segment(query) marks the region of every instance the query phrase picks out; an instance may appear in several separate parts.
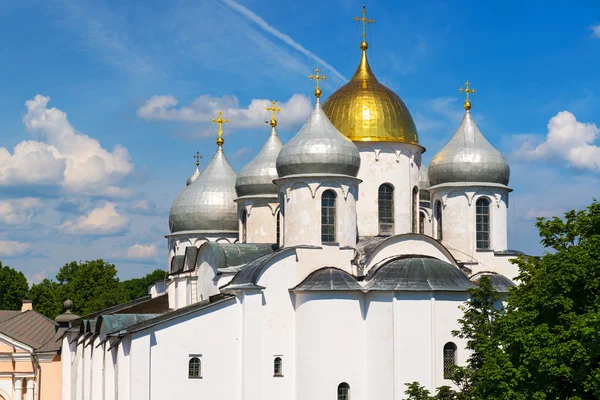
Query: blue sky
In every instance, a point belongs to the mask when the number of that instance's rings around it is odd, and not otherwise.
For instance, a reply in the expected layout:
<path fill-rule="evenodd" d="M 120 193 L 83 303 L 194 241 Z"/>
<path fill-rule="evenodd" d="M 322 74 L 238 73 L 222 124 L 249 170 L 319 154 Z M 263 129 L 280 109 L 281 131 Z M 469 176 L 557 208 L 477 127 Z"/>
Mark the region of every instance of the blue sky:
<path fill-rule="evenodd" d="M 2 85 L 0 99 L 0 260 L 23 271 L 32 282 L 53 276 L 67 261 L 103 258 L 116 264 L 123 279 L 166 267 L 166 242 L 168 210 L 194 168 L 193 153 L 201 151 L 204 166 L 214 152 L 215 126 L 207 122 L 219 107 L 231 121 L 226 127 L 225 152 L 237 171 L 257 153 L 269 134 L 263 105 L 270 99 L 283 103 L 278 128 L 284 143 L 296 132 L 310 109 L 311 82 L 305 77 L 318 65 L 329 78 L 323 87 L 325 96 L 347 81 L 359 62 L 360 26 L 353 19 L 364 3 L 352 0 L 278 2 L 269 0 L 178 0 L 170 1 L 4 0 L 0 6 L 0 32 L 5 39 L 0 50 Z M 400 2 L 378 0 L 367 3 L 369 14 L 376 22 L 368 30 L 370 64 L 379 79 L 403 97 L 417 124 L 426 163 L 451 138 L 462 116 L 462 97 L 457 89 L 468 79 L 477 90 L 473 100 L 473 114 L 482 132 L 510 160 L 512 193 L 509 211 L 509 246 L 535 255 L 543 252 L 534 225 L 535 217 L 556 215 L 589 204 L 600 188 L 600 74 L 600 3 L 594 0 L 574 2 L 534 1 L 483 2 L 441 1 Z"/>

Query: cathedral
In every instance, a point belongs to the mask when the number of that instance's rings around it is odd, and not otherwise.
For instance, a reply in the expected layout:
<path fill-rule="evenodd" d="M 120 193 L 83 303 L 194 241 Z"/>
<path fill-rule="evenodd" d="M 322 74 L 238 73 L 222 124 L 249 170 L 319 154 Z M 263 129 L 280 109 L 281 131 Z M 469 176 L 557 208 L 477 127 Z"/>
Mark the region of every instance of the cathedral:
<path fill-rule="evenodd" d="M 448 378 L 453 365 L 463 365 L 468 357 L 465 341 L 453 336 L 465 302 L 483 274 L 489 276 L 496 291 L 507 292 L 518 272 L 509 260 L 520 252 L 507 249 L 507 217 L 510 169 L 506 158 L 486 140 L 473 119 L 469 95 L 476 92 L 466 82 L 463 119 L 452 138 L 433 158 L 428 167 L 421 162 L 425 151 L 408 108 L 397 94 L 379 82 L 369 65 L 365 25 L 371 21 L 362 10 L 363 35 L 358 66 L 350 81 L 322 101 L 321 70 L 309 76 L 315 83 L 314 106 L 303 126 L 286 145 L 277 135 L 277 112 L 282 111 L 272 102 L 269 134 L 259 154 L 238 173 L 228 163 L 222 134 L 228 120 L 220 111 L 214 121 L 219 128 L 215 154 L 202 172 L 198 166 L 170 208 L 168 243 L 168 279 L 155 283 L 144 298 L 76 319 L 62 338 L 62 400 L 142 400 L 159 399 L 262 400 L 266 399 L 325 400 L 404 399 L 405 384 L 416 380 L 430 390 L 452 383 Z"/>

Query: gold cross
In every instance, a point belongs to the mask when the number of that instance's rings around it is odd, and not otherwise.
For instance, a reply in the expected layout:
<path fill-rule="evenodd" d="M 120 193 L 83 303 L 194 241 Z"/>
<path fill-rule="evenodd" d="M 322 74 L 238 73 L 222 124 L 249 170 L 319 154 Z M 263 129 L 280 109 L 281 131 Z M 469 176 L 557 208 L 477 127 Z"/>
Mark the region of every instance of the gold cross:
<path fill-rule="evenodd" d="M 222 135 L 222 123 L 226 123 L 230 122 L 226 119 L 222 119 L 222 112 L 218 110 L 218 118 L 212 120 L 213 123 L 217 123 L 218 125 L 218 135 L 217 142 L 216 140 L 217 145 L 221 146 L 224 142 Z"/>
<path fill-rule="evenodd" d="M 202 157 L 199 152 L 198 150 L 194 156 L 193 156 L 196 160 L 196 166 L 199 166 L 200 162 L 200 159 L 202 159 Z"/>
<path fill-rule="evenodd" d="M 271 111 L 272 116 L 270 121 L 270 125 L 271 127 L 275 127 L 277 124 L 276 118 L 275 117 L 275 113 L 277 112 L 281 112 L 281 108 L 277 107 L 275 107 L 276 103 L 275 101 L 272 101 L 272 106 L 270 107 L 266 107 L 267 112 L 268 111 Z"/>
<path fill-rule="evenodd" d="M 363 39 L 363 42 L 366 42 L 365 37 L 366 39 L 366 27 L 367 23 L 371 24 L 375 22 L 372 18 L 368 19 L 366 17 L 366 6 L 362 6 L 362 18 L 355 16 L 354 19 L 356 22 L 360 22 L 359 21 L 363 23 L 363 31 L 362 35 Z"/>
<path fill-rule="evenodd" d="M 466 89 L 461 88 L 458 90 L 462 93 L 466 93 L 466 99 L 464 104 L 464 108 L 467 110 L 471 110 L 471 104 L 469 98 L 469 94 L 475 94 L 477 90 L 473 89 L 469 89 L 470 85 L 469 80 L 465 82 Z"/>
<path fill-rule="evenodd" d="M 315 69 L 316 75 L 313 76 L 312 74 L 308 76 L 310 78 L 309 79 L 313 80 L 313 78 L 316 82 L 316 88 L 314 94 L 317 98 L 320 98 L 322 94 L 319 81 L 322 80 L 326 80 L 327 76 L 318 74 L 320 73 L 320 70 L 321 69 L 317 68 Z"/>

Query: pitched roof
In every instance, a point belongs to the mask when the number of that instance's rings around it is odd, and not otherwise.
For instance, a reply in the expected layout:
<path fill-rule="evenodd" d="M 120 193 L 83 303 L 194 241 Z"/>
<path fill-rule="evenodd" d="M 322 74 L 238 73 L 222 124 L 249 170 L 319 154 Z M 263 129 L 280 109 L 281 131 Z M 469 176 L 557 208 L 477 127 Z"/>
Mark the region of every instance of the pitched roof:
<path fill-rule="evenodd" d="M 22 311 L 11 310 L 0 310 L 0 323 L 1 323 L 22 313 L 20 312 Z"/>
<path fill-rule="evenodd" d="M 30 309 L 29 311 L 21 312 L 17 315 L 0 323 L 0 333 L 29 346 L 35 349 L 40 348 L 55 336 L 57 324 L 53 321 L 39 313 Z"/>
<path fill-rule="evenodd" d="M 151 296 L 147 296 L 125 303 L 117 305 L 85 315 L 71 322 L 71 326 L 77 326 L 84 320 L 94 319 L 96 317 L 100 315 L 113 314 L 160 314 L 168 311 L 168 296 L 166 294 L 152 298 Z"/>

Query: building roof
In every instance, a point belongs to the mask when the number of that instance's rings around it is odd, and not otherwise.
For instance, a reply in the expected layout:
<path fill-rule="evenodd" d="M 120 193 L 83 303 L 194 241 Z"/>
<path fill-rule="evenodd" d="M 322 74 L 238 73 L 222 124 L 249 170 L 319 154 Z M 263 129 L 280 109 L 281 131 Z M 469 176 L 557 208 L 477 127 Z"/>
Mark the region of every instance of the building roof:
<path fill-rule="evenodd" d="M 450 264 L 435 258 L 422 255 L 413 255 L 408 257 L 392 259 L 373 271 L 369 273 L 365 290 L 419 291 L 441 291 L 464 292 L 468 289 L 476 287 L 458 268 Z"/>
<path fill-rule="evenodd" d="M 161 314 L 167 312 L 169 309 L 167 293 L 154 298 L 147 296 L 142 297 L 129 302 L 117 305 L 85 315 L 72 322 L 71 326 L 78 326 L 82 321 L 86 320 L 93 319 L 100 315 L 119 314 Z"/>
<path fill-rule="evenodd" d="M 22 313 L 20 312 L 22 311 L 13 310 L 0 310 L 0 323 L 1 323 Z"/>
<path fill-rule="evenodd" d="M 96 333 L 111 334 L 148 320 L 158 317 L 161 314 L 112 314 L 110 315 L 102 315 L 98 317 L 96 328 Z"/>
<path fill-rule="evenodd" d="M 56 322 L 33 310 L 21 312 L 13 317 L 5 320 L 0 325 L 0 333 L 20 342 L 35 349 L 40 348 L 54 337 L 56 333 L 57 326 Z"/>
<path fill-rule="evenodd" d="M 330 267 L 325 267 L 313 272 L 299 284 L 291 290 L 294 291 L 346 291 L 363 290 L 363 288 L 351 274 L 338 268 Z"/>
<path fill-rule="evenodd" d="M 228 243 L 205 242 L 201 247 L 210 249 L 213 253 L 216 268 L 220 270 L 223 269 L 247 264 L 256 259 L 268 254 L 273 254 L 278 248 L 276 244 L 261 244 L 239 243 L 230 244 Z"/>
<path fill-rule="evenodd" d="M 497 273 L 491 272 L 482 272 L 477 274 L 476 274 L 470 278 L 472 282 L 478 285 L 480 280 L 483 276 L 487 276 L 490 280 L 492 287 L 496 292 L 501 293 L 507 293 L 511 287 L 516 287 L 515 283 L 505 276 Z"/>

